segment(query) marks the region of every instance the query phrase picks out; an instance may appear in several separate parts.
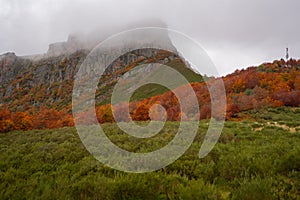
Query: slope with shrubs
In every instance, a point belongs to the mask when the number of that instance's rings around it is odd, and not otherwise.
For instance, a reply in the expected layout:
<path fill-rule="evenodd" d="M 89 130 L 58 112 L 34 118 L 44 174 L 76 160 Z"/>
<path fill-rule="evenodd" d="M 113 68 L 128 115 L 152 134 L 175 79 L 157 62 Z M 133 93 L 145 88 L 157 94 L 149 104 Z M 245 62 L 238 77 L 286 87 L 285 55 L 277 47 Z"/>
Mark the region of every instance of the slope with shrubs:
<path fill-rule="evenodd" d="M 227 104 L 226 119 L 233 119 L 237 118 L 238 113 L 242 111 L 253 110 L 258 110 L 267 107 L 274 107 L 287 106 L 296 107 L 300 106 L 300 60 L 291 60 L 287 62 L 282 60 L 271 63 L 266 63 L 258 67 L 250 67 L 244 70 L 238 70 L 232 74 L 222 77 L 225 87 L 227 98 Z M 184 113 L 180 110 L 180 106 L 176 97 L 172 91 L 167 91 L 166 93 L 138 101 L 123 104 L 113 105 L 115 111 L 121 113 L 126 112 L 126 108 L 130 106 L 130 114 L 133 119 L 137 121 L 150 120 L 149 109 L 155 104 L 160 104 L 165 108 L 167 115 L 167 120 L 173 121 L 206 119 L 213 117 L 218 119 L 221 112 L 216 112 L 217 116 L 211 116 L 211 104 L 210 95 L 205 83 L 193 82 L 191 85 L 195 92 L 199 103 L 199 113 L 194 112 L 196 105 L 189 105 L 190 113 Z M 99 122 L 114 122 L 111 110 L 111 104 L 99 106 L 97 114 Z M 84 125 L 88 123 L 87 116 L 90 114 L 89 111 L 80 116 L 81 121 Z M 159 120 L 163 113 L 158 110 L 152 115 L 152 119 Z M 184 93 L 187 91 L 184 86 L 175 89 L 178 92 Z M 213 85 L 218 78 L 211 78 L 207 81 Z M 129 115 L 121 119 L 124 121 L 129 121 Z M 190 94 L 186 94 L 184 98 L 189 98 Z"/>
<path fill-rule="evenodd" d="M 218 142 L 210 153 L 203 159 L 198 158 L 199 149 L 208 127 L 207 120 L 200 121 L 197 135 L 192 145 L 184 155 L 172 164 L 155 172 L 140 174 L 123 173 L 112 169 L 96 160 L 90 155 L 82 144 L 74 128 L 65 128 L 49 130 L 15 131 L 0 135 L 0 199 L 30 199 L 34 198 L 49 199 L 300 199 L 300 166 L 299 129 L 295 132 L 275 126 L 279 115 L 282 123 L 292 128 L 289 118 L 295 118 L 295 123 L 299 118 L 300 108 L 294 109 L 286 107 L 265 109 L 251 113 L 240 113 L 248 116 L 248 120 L 239 122 L 227 121 Z M 134 139 L 123 132 L 114 124 L 107 123 L 102 125 L 107 135 L 116 145 L 133 152 L 149 152 L 162 147 L 172 139 L 179 126 L 179 122 L 168 122 L 163 130 L 157 135 L 148 139 Z M 261 116 L 274 116 L 274 118 L 262 120 L 258 123 L 254 121 Z"/>
<path fill-rule="evenodd" d="M 237 70 L 233 73 L 222 78 L 225 86 L 227 97 L 227 108 L 226 119 L 241 120 L 236 117 L 240 111 L 257 110 L 266 107 L 272 107 L 289 106 L 298 107 L 300 104 L 300 61 L 290 59 L 287 63 L 283 60 L 263 64 L 258 67 L 252 67 L 242 70 Z M 169 63 L 174 69 L 184 71 L 184 75 L 188 78 L 197 96 L 199 104 L 200 113 L 193 113 L 193 105 L 191 105 L 189 116 L 185 113 L 181 112 L 177 99 L 173 92 L 169 91 L 162 87 L 156 87 L 147 85 L 134 93 L 131 103 L 129 105 L 125 104 L 114 105 L 116 110 L 122 112 L 128 105 L 130 108 L 130 114 L 133 119 L 137 121 L 149 120 L 149 108 L 154 104 L 161 104 L 166 109 L 167 115 L 167 119 L 171 121 L 178 121 L 182 119 L 191 120 L 206 119 L 211 117 L 210 95 L 205 83 L 203 83 L 200 75 L 194 73 L 189 69 L 185 67 L 183 62 L 179 59 L 174 59 Z M 32 129 L 55 128 L 66 126 L 73 126 L 71 111 L 71 105 L 67 104 L 61 109 L 40 107 L 39 109 L 34 108 L 29 109 L 25 112 L 11 112 L 8 106 L 2 105 L 0 112 L 0 132 L 5 132 L 13 130 L 27 130 Z M 114 121 L 111 110 L 111 104 L 107 104 L 96 107 L 98 120 L 101 123 Z M 87 117 L 90 111 L 79 115 L 82 124 L 90 123 Z M 49 115 L 48 124 L 44 124 L 39 120 L 44 120 L 43 115 Z M 158 110 L 154 119 L 160 120 L 162 113 Z M 184 86 L 175 89 L 178 91 L 185 92 Z M 122 120 L 127 122 L 130 116 L 126 116 Z M 209 81 L 213 84 L 216 78 L 210 78 Z M 201 82 L 193 82 L 199 80 Z M 217 118 L 219 116 L 211 116 Z"/>

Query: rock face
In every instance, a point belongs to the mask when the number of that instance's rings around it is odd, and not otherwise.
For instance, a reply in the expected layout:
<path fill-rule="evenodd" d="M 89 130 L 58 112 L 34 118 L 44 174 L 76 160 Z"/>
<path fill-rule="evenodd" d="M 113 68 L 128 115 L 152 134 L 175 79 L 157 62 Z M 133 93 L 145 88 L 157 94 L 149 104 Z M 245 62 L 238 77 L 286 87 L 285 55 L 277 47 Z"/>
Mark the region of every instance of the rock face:
<path fill-rule="evenodd" d="M 29 56 L 19 57 L 12 53 L 7 53 L 0 56 L 0 106 L 7 106 L 14 111 L 24 111 L 34 107 L 46 106 L 61 109 L 66 107 L 70 108 L 72 95 L 73 79 L 77 71 L 77 67 L 81 64 L 89 53 L 94 44 L 94 41 L 99 41 L 101 37 L 91 39 L 90 42 L 84 42 L 85 40 L 74 35 L 71 35 L 66 42 L 56 43 L 49 45 L 49 49 L 45 56 L 35 58 L 39 59 L 34 59 Z M 175 59 L 180 59 L 177 55 L 169 52 L 165 52 L 158 49 L 146 48 L 148 49 L 140 49 L 129 52 L 116 59 L 107 69 L 104 74 L 104 78 L 100 79 L 99 84 L 99 89 L 96 94 L 98 103 L 104 101 L 110 94 L 112 87 L 121 76 L 133 67 L 142 64 L 152 62 L 167 64 Z M 168 45 L 176 51 L 170 40 L 168 35 L 160 35 Z M 112 49 L 118 48 L 118 46 L 111 46 Z"/>
<path fill-rule="evenodd" d="M 0 88 L 4 88 L 4 85 L 9 83 L 16 79 L 17 76 L 21 76 L 22 72 L 29 69 L 31 62 L 31 61 L 27 59 L 23 59 L 18 57 L 13 53 L 7 53 L 0 56 Z"/>
<path fill-rule="evenodd" d="M 67 40 L 66 42 L 59 42 L 51 44 L 49 46 L 48 50 L 46 54 L 47 57 L 53 57 L 61 55 L 70 54 L 71 54 L 78 50 L 83 49 L 89 49 L 90 47 L 82 41 L 81 42 L 80 36 L 74 35 L 70 35 Z"/>
<path fill-rule="evenodd" d="M 57 109 L 70 108 L 71 102 L 74 76 L 77 71 L 77 67 L 81 64 L 88 54 L 89 50 L 80 50 L 70 54 L 65 54 L 54 57 L 51 57 L 35 61 L 18 57 L 14 53 L 9 53 L 3 56 L 0 62 L 0 105 L 7 106 L 14 111 L 25 111 L 30 109 L 33 107 L 38 107 L 42 106 L 53 107 Z M 152 62 L 161 63 L 165 64 L 175 59 L 179 59 L 175 54 L 162 52 L 161 50 L 155 49 L 143 49 L 130 52 L 123 55 L 114 61 L 106 70 L 103 77 L 99 82 L 99 88 L 96 94 L 96 101 L 99 102 L 105 101 L 110 95 L 114 85 L 123 74 L 137 65 Z"/>
<path fill-rule="evenodd" d="M 70 92 L 76 67 L 82 59 L 84 59 L 88 52 L 82 50 L 70 55 L 62 55 L 37 61 L 21 58 L 11 53 L 4 55 L 0 61 L 0 105 L 7 105 L 13 110 L 18 110 L 23 111 L 28 109 L 33 106 L 37 106 L 38 107 L 42 105 L 49 106 L 53 103 L 60 100 L 63 102 L 62 97 L 60 98 L 56 95 L 59 88 L 61 88 L 61 93 Z M 64 92 L 63 88 L 67 88 Z M 70 101 L 69 97 L 66 101 Z"/>

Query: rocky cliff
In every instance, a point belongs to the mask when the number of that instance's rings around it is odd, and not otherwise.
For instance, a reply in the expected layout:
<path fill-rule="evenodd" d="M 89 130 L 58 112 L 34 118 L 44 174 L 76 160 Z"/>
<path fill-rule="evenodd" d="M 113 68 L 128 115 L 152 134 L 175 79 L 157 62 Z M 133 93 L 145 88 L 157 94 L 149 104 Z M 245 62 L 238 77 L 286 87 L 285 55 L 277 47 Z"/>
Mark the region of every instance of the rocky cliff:
<path fill-rule="evenodd" d="M 74 76 L 78 67 L 84 60 L 96 43 L 104 39 L 108 33 L 99 36 L 98 34 L 90 35 L 84 37 L 76 35 L 71 35 L 66 42 L 62 42 L 50 44 L 47 53 L 43 55 L 18 57 L 13 53 L 7 53 L 0 56 L 0 105 L 8 107 L 14 111 L 22 111 L 41 106 L 53 107 L 59 109 L 67 107 L 70 111 Z M 140 49 L 129 52 L 121 56 L 112 62 L 104 74 L 104 76 L 99 82 L 99 88 L 96 93 L 97 103 L 105 102 L 110 95 L 114 85 L 120 77 L 129 70 L 140 64 L 153 62 L 167 64 L 177 59 L 177 65 L 184 68 L 190 73 L 192 71 L 185 67 L 185 61 L 176 54 L 169 52 L 151 48 Z M 156 35 L 151 39 L 156 40 L 156 37 L 164 38 L 161 40 L 176 53 L 176 49 L 173 45 L 168 35 Z M 155 26 L 164 27 L 165 25 L 159 22 L 147 23 L 148 26 Z M 112 49 L 119 49 L 118 43 L 109 47 Z M 140 24 L 136 24 L 128 28 L 133 28 Z M 143 38 L 136 38 L 137 43 Z M 111 30 L 110 33 L 116 32 L 116 30 Z"/>
<path fill-rule="evenodd" d="M 5 54 L 2 58 L 0 62 L 0 104 L 8 106 L 15 111 L 22 111 L 27 110 L 33 107 L 47 106 L 48 107 L 54 107 L 59 109 L 68 106 L 70 107 L 74 75 L 75 76 L 77 67 L 81 64 L 88 54 L 90 50 L 79 50 L 71 54 L 64 54 L 54 57 L 45 58 L 36 61 L 19 57 L 12 53 Z M 130 52 L 123 55 L 114 61 L 107 69 L 104 74 L 104 78 L 100 79 L 99 84 L 99 88 L 97 92 L 97 101 L 100 103 L 109 97 L 113 86 L 121 76 L 133 67 L 140 64 L 152 62 L 167 64 L 174 60 L 178 60 L 184 66 L 182 60 L 175 54 L 156 49 L 142 49 Z"/>

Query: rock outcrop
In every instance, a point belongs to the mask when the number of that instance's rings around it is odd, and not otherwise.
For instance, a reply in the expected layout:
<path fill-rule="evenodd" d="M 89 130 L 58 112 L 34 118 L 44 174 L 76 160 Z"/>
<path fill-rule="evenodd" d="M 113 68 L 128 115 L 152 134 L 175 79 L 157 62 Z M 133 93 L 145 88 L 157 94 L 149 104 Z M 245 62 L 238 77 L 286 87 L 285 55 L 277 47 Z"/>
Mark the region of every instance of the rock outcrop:
<path fill-rule="evenodd" d="M 23 111 L 35 107 L 45 106 L 59 108 L 70 107 L 72 94 L 73 81 L 77 68 L 83 61 L 90 52 L 96 41 L 103 39 L 103 35 L 99 37 L 93 37 L 89 41 L 77 35 L 71 35 L 66 42 L 55 43 L 50 45 L 47 53 L 43 56 L 35 56 L 35 58 L 29 56 L 19 57 L 12 53 L 7 53 L 0 56 L 0 105 L 7 106 L 11 109 L 17 111 Z M 100 80 L 98 93 L 96 95 L 98 103 L 104 101 L 109 95 L 112 87 L 121 76 L 133 67 L 140 64 L 152 62 L 156 62 L 166 64 L 175 59 L 179 59 L 184 63 L 184 60 L 180 59 L 177 55 L 169 52 L 164 52 L 158 49 L 148 48 L 146 49 L 140 49 L 129 52 L 119 57 L 109 66 L 104 74 L 106 76 Z M 176 52 L 176 48 L 173 45 L 168 35 L 155 35 L 153 40 L 159 37 L 172 49 Z M 118 43 L 114 46 L 110 46 L 111 49 L 118 49 Z M 136 38 L 137 43 L 143 38 Z"/>

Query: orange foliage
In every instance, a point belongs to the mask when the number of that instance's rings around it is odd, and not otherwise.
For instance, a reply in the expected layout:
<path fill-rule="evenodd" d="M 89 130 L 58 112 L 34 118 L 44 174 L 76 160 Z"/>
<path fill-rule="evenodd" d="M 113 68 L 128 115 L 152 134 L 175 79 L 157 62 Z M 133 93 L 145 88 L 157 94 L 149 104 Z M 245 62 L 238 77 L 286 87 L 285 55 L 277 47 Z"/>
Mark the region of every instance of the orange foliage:
<path fill-rule="evenodd" d="M 1 110 L 0 111 L 0 132 L 8 132 L 14 129 L 14 124 L 11 118 L 11 112 L 7 109 L 6 108 Z"/>
<path fill-rule="evenodd" d="M 263 107 L 294 106 L 300 106 L 300 61 L 291 60 L 286 63 L 283 59 L 272 63 L 265 63 L 258 67 L 251 67 L 245 70 L 236 70 L 234 73 L 222 78 L 225 86 L 227 97 L 226 119 L 237 117 L 238 112 L 253 109 L 259 109 Z M 178 99 L 172 91 L 137 102 L 123 103 L 111 106 L 110 104 L 96 107 L 96 113 L 97 119 L 94 118 L 95 114 L 90 110 L 78 114 L 76 121 L 85 125 L 118 121 L 129 121 L 130 117 L 134 120 L 142 121 L 146 120 L 150 120 L 150 115 L 152 120 L 172 120 L 172 121 L 205 119 L 213 117 L 219 120 L 224 111 L 217 104 L 213 107 L 217 110 L 212 117 L 211 96 L 205 83 L 190 83 L 197 97 L 199 105 L 199 112 L 197 112 L 197 105 L 183 105 L 187 113 L 181 111 Z M 19 112 L 13 113 L 7 108 L 0 109 L 0 132 L 7 132 L 13 130 L 44 129 L 59 128 L 65 126 L 74 126 L 73 117 L 70 113 L 71 109 L 70 105 L 64 110 L 58 110 L 51 108 L 42 107 L 38 109 L 34 109 L 29 112 Z M 186 84 L 175 89 L 177 94 L 184 98 L 188 104 L 188 96 L 191 94 L 187 94 Z M 220 92 L 219 87 L 213 89 L 219 96 Z M 210 79 L 210 84 L 217 83 L 215 79 Z M 113 109 L 116 118 L 111 114 Z M 58 92 L 60 95 L 64 92 Z"/>
<path fill-rule="evenodd" d="M 140 103 L 142 104 L 138 105 L 136 110 L 134 111 L 133 116 L 133 120 L 140 121 L 145 121 L 150 119 L 149 112 L 149 110 L 150 106 L 146 104 Z"/>
<path fill-rule="evenodd" d="M 108 105 L 104 105 L 96 108 L 96 114 L 99 122 L 101 123 L 110 122 L 114 122 L 114 120 L 111 108 L 111 104 L 106 104 Z"/>
<path fill-rule="evenodd" d="M 33 120 L 34 120 L 32 116 L 27 112 L 17 112 L 12 115 L 12 120 L 14 123 L 14 129 L 17 130 L 29 130 L 33 129 Z"/>

